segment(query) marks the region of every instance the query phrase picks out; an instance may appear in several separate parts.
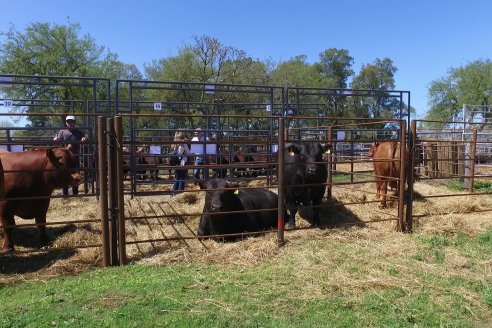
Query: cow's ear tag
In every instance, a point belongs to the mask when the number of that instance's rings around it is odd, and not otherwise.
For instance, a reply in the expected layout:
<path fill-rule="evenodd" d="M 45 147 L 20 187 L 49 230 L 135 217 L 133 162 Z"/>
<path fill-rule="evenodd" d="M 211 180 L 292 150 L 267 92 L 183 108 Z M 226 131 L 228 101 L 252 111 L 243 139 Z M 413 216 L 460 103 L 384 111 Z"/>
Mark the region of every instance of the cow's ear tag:
<path fill-rule="evenodd" d="M 235 195 L 238 195 L 239 194 L 239 190 L 237 188 L 234 192 Z"/>
<path fill-rule="evenodd" d="M 296 154 L 292 151 L 290 151 L 289 154 L 290 156 L 294 156 Z"/>

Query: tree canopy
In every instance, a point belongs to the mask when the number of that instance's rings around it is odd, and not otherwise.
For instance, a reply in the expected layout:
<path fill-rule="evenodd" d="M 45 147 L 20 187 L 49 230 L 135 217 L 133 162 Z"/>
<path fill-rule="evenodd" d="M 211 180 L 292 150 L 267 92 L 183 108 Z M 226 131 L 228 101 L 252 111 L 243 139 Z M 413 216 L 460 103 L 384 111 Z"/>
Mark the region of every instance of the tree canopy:
<path fill-rule="evenodd" d="M 430 108 L 427 113 L 427 119 L 434 120 L 449 121 L 462 116 L 462 109 L 464 104 L 473 105 L 492 105 L 492 62 L 488 59 L 481 59 L 468 63 L 467 65 L 449 69 L 448 74 L 431 82 L 428 89 L 428 96 Z"/>
<path fill-rule="evenodd" d="M 144 63 L 144 75 L 139 71 L 136 64 L 121 62 L 116 54 L 97 44 L 93 37 L 81 34 L 80 24 L 61 25 L 46 23 L 33 23 L 23 31 L 18 31 L 13 25 L 8 31 L 0 33 L 3 40 L 0 44 L 0 72 L 8 74 L 93 77 L 107 78 L 113 81 L 117 79 L 193 82 L 242 85 L 269 85 L 281 87 L 305 87 L 331 89 L 367 89 L 380 91 L 373 99 L 351 98 L 336 96 L 317 101 L 326 103 L 326 115 L 367 117 L 374 118 L 398 118 L 401 110 L 393 98 L 386 98 L 383 91 L 395 90 L 395 74 L 398 69 L 390 58 L 376 59 L 371 63 L 363 65 L 358 73 L 353 70 L 354 59 L 346 49 L 328 48 L 320 53 L 317 61 L 310 63 L 305 55 L 300 54 L 285 61 L 274 63 L 254 59 L 243 50 L 224 44 L 214 37 L 203 35 L 192 36 L 192 42 L 183 46 L 175 56 L 154 59 L 151 63 Z M 488 60 L 478 60 L 466 66 L 450 70 L 448 76 L 434 80 L 429 87 L 430 110 L 427 118 L 450 118 L 460 110 L 463 103 L 488 104 L 492 101 L 492 63 Z M 67 87 L 53 93 L 43 95 L 26 88 L 12 88 L 2 92 L 16 98 L 79 99 L 83 97 L 76 89 Z M 177 91 L 166 91 L 165 99 L 176 101 L 205 101 L 205 92 L 197 99 L 191 99 L 191 94 Z M 134 99 L 139 97 L 149 100 L 163 100 L 162 93 L 134 94 Z M 247 101 L 248 93 L 220 101 L 230 103 Z M 104 90 L 98 90 L 105 98 Z M 194 110 L 183 108 L 183 112 Z"/>
<path fill-rule="evenodd" d="M 105 50 L 104 46 L 97 45 L 93 37 L 89 35 L 80 35 L 81 28 L 79 24 L 73 24 L 61 25 L 37 22 L 28 26 L 24 32 L 19 31 L 12 25 L 8 31 L 0 33 L 5 41 L 0 44 L 0 72 L 10 74 L 67 77 L 92 77 L 116 79 L 121 78 L 134 78 L 141 79 L 142 76 L 135 65 L 122 63 L 116 54 Z M 36 87 L 32 85 L 18 85 L 14 87 L 2 90 L 5 95 L 13 99 L 35 99 L 39 101 L 47 101 L 41 110 L 46 113 L 64 111 L 75 108 L 80 108 L 75 103 L 69 104 L 68 101 L 73 100 L 81 101 L 87 99 L 92 99 L 91 94 L 92 90 L 77 87 L 73 81 L 72 85 L 61 85 L 56 88 Z M 34 127 L 45 125 L 51 120 L 47 117 L 30 116 L 28 119 Z M 32 106 L 22 106 L 15 109 L 22 112 L 36 112 L 42 107 Z M 97 90 L 99 98 L 108 99 L 107 88 L 102 88 Z M 62 101 L 64 108 L 57 107 Z"/>

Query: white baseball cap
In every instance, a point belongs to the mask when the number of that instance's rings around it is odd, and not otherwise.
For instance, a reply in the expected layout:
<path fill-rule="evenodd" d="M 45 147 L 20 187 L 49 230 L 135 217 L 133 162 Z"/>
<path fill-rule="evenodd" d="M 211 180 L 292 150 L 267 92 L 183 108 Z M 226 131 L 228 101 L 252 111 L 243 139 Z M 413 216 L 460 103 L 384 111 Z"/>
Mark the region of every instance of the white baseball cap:
<path fill-rule="evenodd" d="M 76 116 L 70 115 L 66 117 L 66 121 L 73 120 L 75 121 L 76 120 L 75 117 Z"/>

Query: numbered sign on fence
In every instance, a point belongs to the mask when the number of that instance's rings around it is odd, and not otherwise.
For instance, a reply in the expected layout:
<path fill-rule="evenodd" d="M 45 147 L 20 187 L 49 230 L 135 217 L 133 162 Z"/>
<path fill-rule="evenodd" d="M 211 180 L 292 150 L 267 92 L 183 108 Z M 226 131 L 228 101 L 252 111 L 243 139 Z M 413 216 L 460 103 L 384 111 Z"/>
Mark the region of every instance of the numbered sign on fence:
<path fill-rule="evenodd" d="M 154 110 L 158 110 L 159 112 L 162 108 L 162 103 L 159 102 L 155 102 L 153 108 L 154 106 Z"/>
<path fill-rule="evenodd" d="M 8 108 L 12 108 L 13 106 L 13 100 L 7 99 L 5 99 L 4 102 L 4 106 Z"/>

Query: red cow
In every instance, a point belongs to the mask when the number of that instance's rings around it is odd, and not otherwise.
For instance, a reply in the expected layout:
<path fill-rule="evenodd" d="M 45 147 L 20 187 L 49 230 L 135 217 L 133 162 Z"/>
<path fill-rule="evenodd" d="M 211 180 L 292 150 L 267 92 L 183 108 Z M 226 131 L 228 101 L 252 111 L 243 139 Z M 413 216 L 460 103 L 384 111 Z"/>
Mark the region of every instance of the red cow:
<path fill-rule="evenodd" d="M 68 185 L 78 184 L 80 180 L 80 174 L 76 172 L 71 152 L 63 147 L 53 149 L 38 149 L 22 152 L 0 153 L 0 160 L 3 166 L 3 180 L 2 197 L 0 201 L 0 222 L 3 228 L 4 236 L 2 253 L 14 252 L 14 242 L 12 238 L 12 233 L 15 223 L 14 214 L 24 219 L 35 219 L 36 224 L 40 224 L 39 228 L 41 243 L 50 242 L 45 229 L 46 215 L 50 202 L 50 196 L 55 188 L 61 188 Z"/>
<path fill-rule="evenodd" d="M 400 167 L 400 146 L 398 142 L 394 141 L 377 142 L 377 141 L 372 144 L 367 156 L 373 158 L 374 174 L 377 181 L 376 184 L 376 199 L 381 199 L 381 203 L 378 207 L 382 208 L 386 207 L 386 199 L 388 183 L 391 188 L 399 189 Z M 408 149 L 405 149 L 405 172 L 408 174 L 409 165 L 408 164 L 410 158 Z"/>

